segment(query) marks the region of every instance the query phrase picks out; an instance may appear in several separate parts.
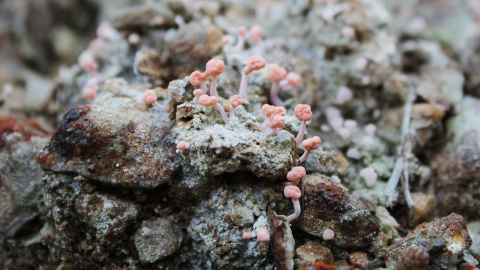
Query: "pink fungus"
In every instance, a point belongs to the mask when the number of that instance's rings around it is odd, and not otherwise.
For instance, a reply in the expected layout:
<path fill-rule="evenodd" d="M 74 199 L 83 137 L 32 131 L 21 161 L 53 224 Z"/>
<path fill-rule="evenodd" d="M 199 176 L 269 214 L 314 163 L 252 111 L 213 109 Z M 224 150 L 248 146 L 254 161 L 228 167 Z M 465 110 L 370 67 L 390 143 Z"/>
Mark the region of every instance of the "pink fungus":
<path fill-rule="evenodd" d="M 242 234 L 242 239 L 247 240 L 249 240 L 253 238 L 254 236 L 253 232 L 249 231 L 244 231 Z"/>
<path fill-rule="evenodd" d="M 145 105 L 150 106 L 154 104 L 157 100 L 157 97 L 154 91 L 152 90 L 146 90 L 144 93 L 143 98 L 143 102 L 144 100 Z"/>
<path fill-rule="evenodd" d="M 284 116 L 286 112 L 286 110 L 284 107 L 280 106 L 275 106 L 267 104 L 265 104 L 262 106 L 262 110 L 267 118 L 270 118 L 274 116 L 275 115 L 280 115 Z"/>
<path fill-rule="evenodd" d="M 266 64 L 266 63 L 265 59 L 259 56 L 252 56 L 246 60 L 244 69 L 243 70 L 241 76 L 241 78 L 239 90 L 239 96 L 243 98 L 243 99 L 247 99 L 248 97 L 248 87 L 247 89 L 248 76 L 251 72 L 259 70 L 263 68 Z"/>
<path fill-rule="evenodd" d="M 219 59 L 213 58 L 206 63 L 206 73 L 211 76 L 213 77 L 217 77 L 223 73 L 224 71 L 225 66 L 223 61 Z"/>
<path fill-rule="evenodd" d="M 301 191 L 298 186 L 292 185 L 286 185 L 284 189 L 284 195 L 285 197 L 290 199 L 294 199 L 298 200 L 301 196 Z"/>
<path fill-rule="evenodd" d="M 275 129 L 279 129 L 284 128 L 285 125 L 284 120 L 284 116 L 279 114 L 275 114 L 275 115 L 271 117 L 269 124 L 270 128 Z"/>
<path fill-rule="evenodd" d="M 308 139 L 305 139 L 302 143 L 303 146 L 305 150 L 301 157 L 299 158 L 298 163 L 300 164 L 306 161 L 310 152 L 318 148 L 321 142 L 321 141 L 320 137 L 316 136 L 313 137 Z"/>
<path fill-rule="evenodd" d="M 192 72 L 189 78 L 190 83 L 195 87 L 200 87 L 206 81 L 208 76 L 205 72 L 201 72 L 197 70 L 197 71 Z"/>
<path fill-rule="evenodd" d="M 96 73 L 96 72 L 98 69 L 98 65 L 93 54 L 92 53 L 88 51 L 84 51 L 79 57 L 79 59 L 78 61 L 81 68 L 85 71 L 89 73 Z"/>
<path fill-rule="evenodd" d="M 266 242 L 270 241 L 270 233 L 266 228 L 262 227 L 262 228 L 257 229 L 256 233 L 257 241 L 260 242 Z"/>
<path fill-rule="evenodd" d="M 88 85 L 84 87 L 82 93 L 82 97 L 87 100 L 92 100 L 96 98 L 97 92 L 97 86 L 92 85 L 90 86 L 89 87 Z"/>
<path fill-rule="evenodd" d="M 320 137 L 316 136 L 313 137 L 305 140 L 304 140 L 302 144 L 303 144 L 303 147 L 308 151 L 314 150 L 318 148 L 321 142 L 321 141 Z"/>
<path fill-rule="evenodd" d="M 335 233 L 332 229 L 328 228 L 323 231 L 322 236 L 323 240 L 327 241 L 332 240 L 335 238 Z"/>
<path fill-rule="evenodd" d="M 312 113 L 310 105 L 304 104 L 297 104 L 294 110 L 295 114 L 295 116 L 301 121 L 307 121 L 311 120 L 312 114 Z"/>
<path fill-rule="evenodd" d="M 301 86 L 302 82 L 301 76 L 299 74 L 292 72 L 291 72 L 287 74 L 286 79 L 287 82 L 289 86 L 293 88 L 297 88 Z"/>
<path fill-rule="evenodd" d="M 215 96 L 209 96 L 205 94 L 200 96 L 198 100 L 200 104 L 206 107 L 215 107 L 218 102 L 218 98 Z"/>
<path fill-rule="evenodd" d="M 306 171 L 304 167 L 302 166 L 295 166 L 297 167 L 293 167 L 287 174 L 287 179 L 292 182 L 297 183 L 303 179 L 304 176 L 305 178 L 306 172 Z"/>
<path fill-rule="evenodd" d="M 245 100 L 239 95 L 234 95 L 230 97 L 229 100 L 231 104 L 234 108 L 241 106 L 241 105 L 246 104 L 246 100 Z"/>
<path fill-rule="evenodd" d="M 278 95 L 279 87 L 279 83 L 286 78 L 287 74 L 287 71 L 282 67 L 276 64 L 270 64 L 268 67 L 267 79 L 268 79 L 273 82 L 272 83 L 272 87 L 270 91 L 270 100 L 273 105 L 277 105 L 278 106 L 283 105 L 283 103 L 279 97 Z"/>
<path fill-rule="evenodd" d="M 265 67 L 266 63 L 265 59 L 263 57 L 259 56 L 252 56 L 246 60 L 244 70 L 243 70 L 246 74 L 250 74 L 251 72 L 259 70 Z"/>
<path fill-rule="evenodd" d="M 268 73 L 267 78 L 271 81 L 277 83 L 284 79 L 287 75 L 287 71 L 282 67 L 276 64 L 271 64 L 269 65 L 268 66 Z"/>
<path fill-rule="evenodd" d="M 247 34 L 247 28 L 244 26 L 240 26 L 238 29 L 238 35 L 241 37 L 245 38 Z"/>
<path fill-rule="evenodd" d="M 206 91 L 202 89 L 198 88 L 199 89 L 195 89 L 193 92 L 193 94 L 195 97 L 199 97 L 206 94 Z"/>
<path fill-rule="evenodd" d="M 190 144 L 188 142 L 182 141 L 180 142 L 178 142 L 176 146 L 177 150 L 177 152 L 183 152 L 187 151 L 190 147 Z"/>
<path fill-rule="evenodd" d="M 261 27 L 257 25 L 255 25 L 251 27 L 249 33 L 248 32 L 249 39 L 251 43 L 256 44 L 260 42 L 262 40 L 263 32 Z"/>
<path fill-rule="evenodd" d="M 304 104 L 299 104 L 295 107 L 294 111 L 297 118 L 302 122 L 295 140 L 298 146 L 302 140 L 303 140 L 306 129 L 307 121 L 311 120 L 312 116 L 312 113 L 310 105 Z"/>

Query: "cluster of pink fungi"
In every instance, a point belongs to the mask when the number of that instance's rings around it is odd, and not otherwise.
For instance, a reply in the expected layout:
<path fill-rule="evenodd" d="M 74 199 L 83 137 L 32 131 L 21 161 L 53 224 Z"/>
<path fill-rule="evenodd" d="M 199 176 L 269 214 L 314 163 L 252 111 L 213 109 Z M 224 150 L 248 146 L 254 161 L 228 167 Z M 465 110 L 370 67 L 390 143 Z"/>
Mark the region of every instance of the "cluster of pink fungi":
<path fill-rule="evenodd" d="M 194 101 L 202 106 L 216 110 L 222 117 L 224 122 L 228 123 L 231 114 L 234 108 L 248 104 L 248 79 L 249 75 L 266 67 L 267 69 L 267 79 L 272 82 L 272 87 L 270 97 L 271 104 L 265 104 L 261 107 L 264 115 L 264 121 L 261 126 L 263 130 L 269 134 L 277 131 L 285 127 L 285 116 L 287 112 L 286 107 L 281 106 L 282 102 L 278 96 L 278 87 L 285 85 L 291 88 L 298 88 L 301 84 L 301 77 L 297 74 L 292 72 L 288 73 L 284 68 L 276 64 L 271 64 L 267 65 L 265 59 L 259 56 L 252 56 L 245 61 L 241 74 L 240 87 L 239 85 L 238 94 L 231 96 L 226 103 L 222 105 L 220 96 L 218 95 L 217 86 L 218 77 L 224 72 L 225 66 L 223 61 L 215 58 L 208 61 L 204 71 L 193 71 L 189 77 L 190 84 L 196 88 L 193 92 L 194 97 Z M 316 136 L 306 139 L 304 139 L 308 123 L 312 120 L 312 113 L 310 105 L 304 104 L 297 104 L 294 109 L 295 116 L 301 122 L 295 141 L 298 147 L 303 149 L 303 154 L 297 161 L 297 166 L 291 168 L 286 177 L 287 181 L 284 188 L 284 196 L 292 202 L 294 212 L 286 217 L 288 224 L 299 217 L 301 213 L 301 208 L 300 199 L 302 195 L 300 187 L 301 181 L 306 175 L 306 169 L 300 165 L 306 161 L 310 152 L 318 148 L 321 142 L 320 138 Z M 254 232 L 250 231 L 245 231 L 242 236 L 243 239 L 249 239 L 256 238 L 257 241 L 270 241 L 270 234 L 267 228 L 263 227 L 258 229 Z M 177 143 L 177 153 L 185 153 L 189 149 L 190 143 L 182 141 Z"/>

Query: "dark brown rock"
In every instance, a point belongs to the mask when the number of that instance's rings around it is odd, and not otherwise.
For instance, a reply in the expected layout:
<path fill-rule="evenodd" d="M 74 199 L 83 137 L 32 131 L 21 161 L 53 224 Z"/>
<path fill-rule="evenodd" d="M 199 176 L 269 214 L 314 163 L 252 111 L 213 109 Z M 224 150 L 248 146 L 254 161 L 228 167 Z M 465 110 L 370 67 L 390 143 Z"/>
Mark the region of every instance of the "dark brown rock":
<path fill-rule="evenodd" d="M 304 231 L 318 237 L 322 237 L 324 230 L 328 228 L 335 232 L 335 238 L 332 240 L 335 245 L 343 247 L 362 247 L 367 246 L 373 242 L 379 231 L 379 225 L 378 220 L 373 213 L 359 202 L 350 197 L 345 187 L 332 181 L 328 177 L 314 173 L 313 175 L 307 175 L 303 181 L 303 215 L 301 219 L 301 225 Z"/>
<path fill-rule="evenodd" d="M 421 224 L 417 227 L 405 237 L 390 247 L 387 252 L 387 266 L 394 267 L 394 269 L 449 269 L 458 263 L 457 255 L 462 254 L 464 250 L 468 249 L 471 244 L 471 239 L 468 233 L 463 217 L 457 214 L 452 214 L 445 217 L 436 219 L 431 222 Z"/>
<path fill-rule="evenodd" d="M 74 172 L 87 178 L 114 185 L 129 187 L 139 187 L 152 188 L 168 182 L 173 172 L 173 165 L 174 145 L 168 141 L 169 128 L 171 124 L 164 103 L 158 103 L 151 108 L 142 108 L 138 101 L 138 97 L 121 95 L 121 91 L 126 90 L 136 93 L 125 85 L 114 86 L 118 88 L 99 96 L 93 104 L 76 107 L 66 113 L 60 126 L 56 132 L 46 150 L 39 159 L 44 168 L 57 172 Z"/>

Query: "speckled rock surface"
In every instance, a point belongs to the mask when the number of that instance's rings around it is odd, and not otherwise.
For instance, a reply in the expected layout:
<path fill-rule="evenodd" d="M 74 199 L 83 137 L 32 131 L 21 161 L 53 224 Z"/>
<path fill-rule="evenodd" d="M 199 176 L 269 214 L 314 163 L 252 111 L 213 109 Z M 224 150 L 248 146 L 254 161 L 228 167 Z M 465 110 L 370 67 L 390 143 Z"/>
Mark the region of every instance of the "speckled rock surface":
<path fill-rule="evenodd" d="M 438 201 L 440 206 L 437 210 L 444 214 L 454 211 L 460 211 L 465 215 L 475 218 L 478 216 L 478 208 L 480 205 L 478 198 L 478 191 L 480 176 L 479 172 L 480 160 L 480 147 L 478 142 L 480 137 L 480 124 L 478 117 L 480 102 L 477 98 L 471 97 L 465 97 L 462 101 L 461 105 L 461 110 L 458 115 L 451 119 L 448 124 L 450 128 L 450 136 L 451 140 L 445 147 L 442 152 L 438 154 L 433 163 L 433 171 L 437 178 L 435 185 L 435 189 L 440 199 Z"/>
<path fill-rule="evenodd" d="M 304 270 L 333 269 L 474 269 L 479 265 L 478 240 L 474 237 L 472 250 L 462 215 L 469 221 L 472 236 L 478 236 L 474 220 L 478 220 L 478 102 L 478 77 L 478 29 L 474 27 L 479 11 L 466 0 L 454 4 L 435 0 L 232 1 L 182 0 L 150 1 L 70 1 L 47 0 L 25 4 L 20 1 L 0 2 L 0 165 L 0 268 L 8 270 L 31 269 L 199 270 L 230 269 Z M 248 102 L 235 108 L 229 97 L 238 93 L 246 58 L 258 55 L 300 76 L 301 82 L 296 87 L 284 80 L 276 85 L 271 79 L 271 66 L 247 75 Z M 217 78 L 209 77 L 205 89 L 216 79 L 219 108 L 201 106 L 189 76 L 195 70 L 203 71 L 211 58 L 224 61 L 225 71 Z M 304 163 L 299 160 L 306 147 L 293 141 L 302 123 L 295 116 L 296 104 L 311 104 L 312 114 L 307 124 L 306 138 L 321 137 L 320 147 L 312 151 Z M 271 130 L 261 105 L 273 102 L 272 91 L 276 86 L 285 109 L 284 128 Z M 286 178 L 288 171 L 301 164 L 308 175 L 297 183 Z M 400 178 L 392 193 L 385 194 L 391 180 L 400 159 Z M 229 112 L 225 121 L 217 110 Z"/>
<path fill-rule="evenodd" d="M 388 251 L 387 266 L 397 269 L 448 269 L 455 266 L 462 255 L 464 250 L 468 249 L 471 244 L 471 239 L 468 233 L 466 225 L 463 218 L 459 215 L 455 214 L 451 214 L 445 217 L 436 219 L 431 222 L 422 224 L 417 227 L 404 238 L 390 247 Z"/>
<path fill-rule="evenodd" d="M 135 246 L 138 252 L 140 261 L 144 263 L 154 263 L 159 260 L 163 259 L 175 253 L 180 248 L 183 237 L 182 232 L 178 227 L 167 218 L 161 218 L 157 219 L 144 221 L 135 234 Z"/>
<path fill-rule="evenodd" d="M 329 229 L 334 231 L 335 237 L 331 241 L 336 245 L 343 247 L 365 247 L 372 243 L 379 231 L 378 221 L 371 211 L 359 202 L 350 197 L 345 187 L 339 184 L 333 182 L 327 177 L 317 174 L 307 175 L 303 182 L 303 190 L 304 194 L 303 199 L 304 210 L 301 222 L 302 229 L 306 232 L 321 238 L 325 230 Z"/>
<path fill-rule="evenodd" d="M 174 169 L 172 161 L 172 157 L 174 150 L 172 144 L 164 143 L 167 139 L 171 125 L 165 104 L 159 103 L 153 108 L 147 111 L 140 102 L 141 93 L 135 93 L 134 86 L 127 85 L 125 81 L 118 80 L 108 82 L 95 103 L 72 109 L 65 114 L 62 125 L 53 137 L 46 151 L 40 158 L 43 168 L 57 172 L 71 172 L 105 183 L 129 187 L 141 187 L 154 188 L 169 181 Z"/>

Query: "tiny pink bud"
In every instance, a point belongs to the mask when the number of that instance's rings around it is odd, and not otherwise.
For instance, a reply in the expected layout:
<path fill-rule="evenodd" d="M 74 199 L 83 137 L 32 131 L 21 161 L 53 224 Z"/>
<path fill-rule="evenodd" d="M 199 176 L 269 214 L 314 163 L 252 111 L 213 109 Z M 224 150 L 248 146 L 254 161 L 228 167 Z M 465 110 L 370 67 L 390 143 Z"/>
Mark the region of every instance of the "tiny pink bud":
<path fill-rule="evenodd" d="M 298 167 L 293 167 L 287 174 L 287 179 L 292 182 L 297 183 L 306 175 L 306 171 L 304 167 L 302 166 L 296 166 Z"/>
<path fill-rule="evenodd" d="M 286 185 L 284 189 L 284 195 L 285 197 L 290 199 L 294 199 L 299 200 L 297 199 L 301 198 L 301 191 L 299 188 L 299 187 L 292 185 Z"/>
<path fill-rule="evenodd" d="M 234 95 L 230 97 L 229 100 L 232 106 L 235 108 L 244 104 L 246 104 L 246 100 L 244 100 L 241 96 L 237 95 Z"/>
<path fill-rule="evenodd" d="M 269 126 L 274 129 L 280 129 L 285 127 L 284 118 L 284 116 L 279 114 L 274 114 L 270 119 Z"/>
<path fill-rule="evenodd" d="M 242 239 L 247 240 L 249 240 L 253 238 L 254 236 L 254 234 L 250 231 L 244 231 L 242 234 Z"/>
<path fill-rule="evenodd" d="M 269 231 L 265 228 L 259 228 L 261 229 L 257 229 L 256 233 L 257 241 L 260 242 L 266 242 L 270 241 L 270 235 Z"/>
<path fill-rule="evenodd" d="M 85 71 L 89 73 L 94 73 L 97 71 L 98 67 L 97 63 L 92 53 L 88 51 L 84 51 L 79 57 L 79 61 L 78 61 L 81 68 Z"/>
<path fill-rule="evenodd" d="M 207 74 L 205 72 L 201 72 L 197 70 L 197 71 L 192 72 L 189 78 L 190 83 L 195 87 L 199 87 L 200 86 L 205 82 L 207 78 Z"/>
<path fill-rule="evenodd" d="M 182 142 L 178 142 L 176 146 L 177 150 L 177 151 L 181 152 L 185 152 L 186 151 L 190 148 L 190 144 L 188 142 L 180 141 Z"/>
<path fill-rule="evenodd" d="M 217 104 L 218 100 L 218 98 L 214 96 L 209 96 L 205 94 L 200 96 L 198 101 L 199 101 L 200 104 L 206 107 L 213 107 Z"/>
<path fill-rule="evenodd" d="M 233 107 L 231 103 L 228 102 L 224 104 L 223 107 L 224 111 L 228 113 L 229 111 L 230 113 L 233 109 Z"/>
<path fill-rule="evenodd" d="M 144 93 L 143 98 L 143 102 L 144 100 L 145 105 L 150 106 L 154 104 L 157 100 L 157 97 L 154 91 L 152 90 L 146 90 Z"/>
<path fill-rule="evenodd" d="M 297 106 L 296 104 L 294 111 L 297 118 L 302 121 L 307 121 L 311 120 L 312 116 L 312 113 L 310 105 L 304 104 L 298 104 Z"/>
<path fill-rule="evenodd" d="M 307 139 L 302 142 L 303 148 L 304 146 L 305 150 L 310 151 L 318 148 L 321 142 L 321 141 L 320 137 L 316 136 L 313 137 L 308 139 Z"/>
<path fill-rule="evenodd" d="M 250 28 L 249 34 L 249 38 L 251 42 L 255 44 L 261 41 L 263 34 L 262 28 L 260 26 L 256 25 Z"/>
<path fill-rule="evenodd" d="M 259 70 L 265 67 L 266 63 L 265 59 L 263 57 L 259 56 L 252 56 L 246 60 L 245 65 L 244 72 L 247 74 L 251 73 L 251 72 Z"/>
<path fill-rule="evenodd" d="M 302 82 L 301 76 L 298 74 L 293 72 L 289 72 L 291 73 L 288 73 L 286 78 L 288 85 L 294 88 L 297 88 L 301 86 Z"/>
<path fill-rule="evenodd" d="M 332 240 L 335 238 L 335 233 L 332 229 L 328 228 L 323 231 L 322 236 L 323 240 L 327 241 Z"/>
<path fill-rule="evenodd" d="M 278 115 L 283 116 L 286 114 L 286 110 L 284 107 L 280 106 L 275 106 L 267 104 L 265 104 L 262 106 L 262 110 L 265 115 L 267 118 L 271 118 L 275 115 Z"/>
<path fill-rule="evenodd" d="M 196 89 L 193 91 L 193 95 L 196 97 L 200 97 L 198 96 L 204 95 L 206 94 L 205 90 L 201 89 Z"/>
<path fill-rule="evenodd" d="M 225 66 L 223 61 L 219 59 L 214 58 L 210 60 L 209 60 L 206 65 L 206 73 L 211 76 L 216 77 L 223 73 L 224 71 Z"/>
<path fill-rule="evenodd" d="M 243 38 L 245 38 L 247 34 L 247 28 L 244 26 L 240 26 L 242 27 L 239 27 L 238 31 L 238 35 Z"/>
<path fill-rule="evenodd" d="M 279 82 L 284 79 L 287 75 L 287 71 L 282 67 L 276 64 L 270 64 L 268 67 L 268 73 L 267 78 L 273 82 Z"/>
<path fill-rule="evenodd" d="M 96 98 L 98 86 L 96 83 L 87 83 L 83 89 L 82 92 L 82 97 L 87 100 L 92 100 Z"/>
<path fill-rule="evenodd" d="M 227 35 L 223 36 L 222 40 L 224 45 L 228 44 L 232 41 L 232 37 L 230 35 Z"/>

